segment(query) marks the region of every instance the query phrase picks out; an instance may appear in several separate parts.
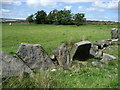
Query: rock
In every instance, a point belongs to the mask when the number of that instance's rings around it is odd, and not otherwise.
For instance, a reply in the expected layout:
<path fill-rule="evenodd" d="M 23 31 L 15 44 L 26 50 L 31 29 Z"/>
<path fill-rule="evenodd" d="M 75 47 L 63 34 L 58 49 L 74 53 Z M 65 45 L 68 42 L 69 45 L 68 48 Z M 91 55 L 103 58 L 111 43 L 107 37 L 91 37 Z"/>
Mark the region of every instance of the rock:
<path fill-rule="evenodd" d="M 108 64 L 110 60 L 116 59 L 117 58 L 113 56 L 105 53 L 103 53 L 103 57 L 101 61 L 100 59 L 100 61 L 106 64 Z"/>
<path fill-rule="evenodd" d="M 4 77 L 18 76 L 19 76 L 25 72 L 30 73 L 32 72 L 30 68 L 26 65 L 25 64 L 23 61 L 16 58 L 12 56 L 6 54 L 2 52 L 0 52 L 0 57 L 1 55 L 0 60 L 1 62 L 2 60 L 2 66 L 1 65 L 0 67 L 2 67 L 2 73 L 1 72 L 0 75 L 1 73 L 3 78 Z"/>
<path fill-rule="evenodd" d="M 90 54 L 91 42 L 87 41 L 80 41 L 82 42 L 75 43 L 71 51 L 71 58 L 72 60 L 76 60 L 83 61 L 89 58 Z"/>
<path fill-rule="evenodd" d="M 52 52 L 55 56 L 57 60 L 59 65 L 64 67 L 68 67 L 70 63 L 69 52 L 68 53 L 68 48 L 66 44 L 62 44 L 60 47 L 55 50 L 52 51 Z"/>
<path fill-rule="evenodd" d="M 54 67 L 54 65 L 52 61 L 45 51 L 40 44 L 30 44 L 22 43 L 19 47 L 18 51 L 15 53 L 31 68 L 31 69 L 36 70 L 48 70 L 53 67 Z"/>
<path fill-rule="evenodd" d="M 104 58 L 100 60 L 102 63 L 108 64 L 109 62 L 110 61 L 106 58 Z"/>
<path fill-rule="evenodd" d="M 103 49 L 110 45 L 111 45 L 112 40 L 100 40 L 98 41 L 97 41 L 93 44 L 96 45 L 98 46 L 98 49 Z"/>
<path fill-rule="evenodd" d="M 112 39 L 112 42 L 110 43 L 115 44 L 119 44 L 119 39 Z"/>
<path fill-rule="evenodd" d="M 108 58 L 106 59 L 111 60 L 116 59 L 116 57 L 109 54 L 103 53 L 103 58 Z"/>
<path fill-rule="evenodd" d="M 94 61 L 92 63 L 93 66 L 99 66 L 100 64 L 100 62 Z"/>
<path fill-rule="evenodd" d="M 57 69 L 53 69 L 51 70 L 52 72 L 57 71 Z"/>
<path fill-rule="evenodd" d="M 101 65 L 101 69 L 106 69 L 106 66 Z"/>
<path fill-rule="evenodd" d="M 111 39 L 118 39 L 118 28 L 112 28 L 111 33 Z"/>

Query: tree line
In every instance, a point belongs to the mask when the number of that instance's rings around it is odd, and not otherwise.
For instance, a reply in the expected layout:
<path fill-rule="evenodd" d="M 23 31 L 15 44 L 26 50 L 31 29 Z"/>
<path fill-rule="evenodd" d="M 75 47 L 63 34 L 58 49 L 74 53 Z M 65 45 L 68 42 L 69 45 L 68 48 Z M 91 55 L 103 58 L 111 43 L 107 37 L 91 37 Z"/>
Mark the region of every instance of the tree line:
<path fill-rule="evenodd" d="M 47 14 L 44 10 L 38 11 L 34 14 L 31 15 L 26 18 L 26 19 L 29 23 L 44 24 L 50 24 L 65 25 L 77 25 L 77 26 L 85 24 L 86 18 L 85 19 L 85 14 L 84 13 L 80 13 L 74 14 L 70 11 L 72 10 L 65 10 L 67 9 L 61 10 L 53 9 L 55 10 L 50 11 L 50 12 L 47 16 Z"/>

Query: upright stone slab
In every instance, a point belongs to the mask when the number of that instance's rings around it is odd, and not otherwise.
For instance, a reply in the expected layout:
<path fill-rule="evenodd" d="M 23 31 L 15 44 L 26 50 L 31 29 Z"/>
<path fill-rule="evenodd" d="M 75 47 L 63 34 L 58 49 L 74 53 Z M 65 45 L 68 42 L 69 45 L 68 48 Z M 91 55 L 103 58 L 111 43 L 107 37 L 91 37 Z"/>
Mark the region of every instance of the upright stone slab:
<path fill-rule="evenodd" d="M 52 52 L 55 56 L 55 57 L 57 60 L 59 65 L 64 67 L 68 67 L 70 63 L 69 52 L 68 53 L 68 48 L 66 44 L 62 44 L 60 47 L 55 50 L 52 51 Z"/>
<path fill-rule="evenodd" d="M 18 51 L 15 53 L 31 68 L 31 69 L 38 70 L 47 70 L 53 67 L 54 67 L 54 65 L 52 61 L 45 51 L 40 44 L 30 44 L 22 43 L 19 47 Z"/>
<path fill-rule="evenodd" d="M 15 76 L 19 76 L 24 72 L 31 73 L 32 72 L 30 68 L 26 65 L 24 64 L 25 63 L 20 60 L 12 56 L 6 54 L 2 52 L 0 52 L 0 57 L 1 55 L 0 59 L 0 63 L 1 62 L 3 63 L 1 64 L 2 66 L 1 65 L 0 67 L 2 67 L 2 74 L 1 72 L 0 75 L 2 75 L 2 77 L 8 77 Z"/>
<path fill-rule="evenodd" d="M 71 54 L 72 55 L 70 55 L 72 60 L 78 60 L 83 61 L 87 59 L 88 57 L 89 59 L 90 54 L 91 42 L 87 41 L 83 41 L 81 42 L 75 43 L 72 49 Z"/>
<path fill-rule="evenodd" d="M 112 28 L 111 33 L 111 39 L 118 39 L 118 34 L 119 36 L 118 32 L 118 28 Z"/>

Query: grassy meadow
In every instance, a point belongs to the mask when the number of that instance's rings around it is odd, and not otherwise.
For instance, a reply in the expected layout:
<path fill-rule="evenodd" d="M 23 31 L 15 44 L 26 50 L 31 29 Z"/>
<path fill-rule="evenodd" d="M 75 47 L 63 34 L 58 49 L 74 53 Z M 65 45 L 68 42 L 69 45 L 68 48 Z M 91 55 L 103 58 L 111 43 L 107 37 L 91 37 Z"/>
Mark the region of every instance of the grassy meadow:
<path fill-rule="evenodd" d="M 118 27 L 114 25 L 87 25 L 76 27 L 78 26 L 72 25 L 48 25 L 24 24 L 12 24 L 12 27 L 7 24 L 3 24 L 2 27 L 2 51 L 8 54 L 14 55 L 12 54 L 17 51 L 18 48 L 21 43 L 40 44 L 41 44 L 48 54 L 50 55 L 52 50 L 56 49 L 58 47 L 63 43 L 72 42 L 73 44 L 80 41 L 85 40 L 87 40 L 93 42 L 99 40 L 103 40 L 112 38 L 110 36 L 111 27 L 112 28 Z M 64 71 L 48 72 L 40 72 L 38 71 L 34 74 L 27 78 L 23 76 L 22 78 L 14 77 L 11 78 L 2 84 L 4 88 L 38 88 L 117 88 L 118 86 L 118 61 L 117 59 L 112 61 L 107 65 L 104 66 L 108 67 L 105 70 L 98 67 L 94 67 L 91 65 L 91 61 L 97 61 L 100 59 L 90 59 L 87 61 L 81 62 L 75 61 L 72 66 Z M 106 51 L 107 53 L 115 56 L 118 58 L 118 47 L 119 46 L 115 45 L 113 47 L 113 51 L 109 51 L 107 48 Z M 75 69 L 79 69 L 79 72 L 74 72 Z"/>

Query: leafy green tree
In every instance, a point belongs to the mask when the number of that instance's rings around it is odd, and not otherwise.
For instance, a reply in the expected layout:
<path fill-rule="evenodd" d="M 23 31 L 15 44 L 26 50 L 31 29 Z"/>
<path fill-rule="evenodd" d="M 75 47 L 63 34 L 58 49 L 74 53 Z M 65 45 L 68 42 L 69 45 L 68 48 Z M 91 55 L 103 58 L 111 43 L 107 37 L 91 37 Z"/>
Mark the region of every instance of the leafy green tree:
<path fill-rule="evenodd" d="M 58 11 L 59 10 L 55 9 L 49 13 L 47 17 L 47 22 L 50 24 L 52 24 L 56 22 L 57 21 L 57 17 Z"/>
<path fill-rule="evenodd" d="M 84 24 L 82 23 L 84 23 L 86 19 L 84 17 L 86 16 L 82 13 L 78 13 L 74 15 L 74 16 L 75 25 L 79 26 Z"/>
<path fill-rule="evenodd" d="M 46 19 L 47 15 L 45 11 L 43 10 L 39 11 L 38 10 L 36 14 L 35 12 L 35 23 L 38 24 L 45 24 L 46 23 Z"/>
<path fill-rule="evenodd" d="M 25 19 L 30 23 L 33 23 L 34 21 L 33 17 L 35 16 L 33 14 L 29 16 Z"/>

